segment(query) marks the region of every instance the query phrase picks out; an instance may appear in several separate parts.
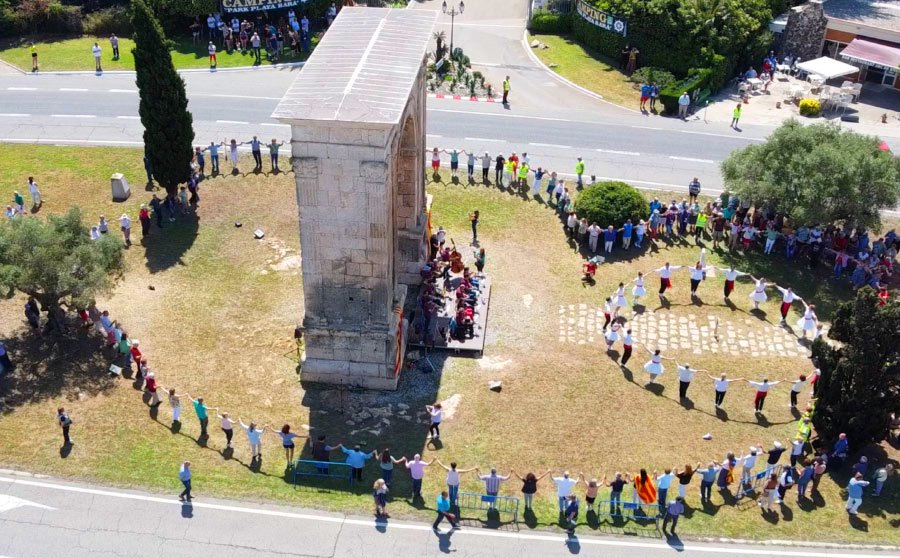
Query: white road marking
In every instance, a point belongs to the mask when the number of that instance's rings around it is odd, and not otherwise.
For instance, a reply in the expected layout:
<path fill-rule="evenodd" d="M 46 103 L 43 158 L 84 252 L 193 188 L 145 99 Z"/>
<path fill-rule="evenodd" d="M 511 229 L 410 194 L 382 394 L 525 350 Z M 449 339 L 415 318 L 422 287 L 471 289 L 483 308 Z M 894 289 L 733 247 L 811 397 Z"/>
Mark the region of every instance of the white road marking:
<path fill-rule="evenodd" d="M 677 160 L 693 162 L 711 164 L 715 164 L 717 161 L 707 159 L 693 158 L 687 157 L 673 156 L 669 156 L 670 159 Z"/>
<path fill-rule="evenodd" d="M 21 507 L 34 507 L 47 510 L 55 510 L 55 508 L 41 504 L 40 504 L 19 498 L 3 494 L 4 495 L 0 495 L 0 513 L 12 510 Z"/>
<path fill-rule="evenodd" d="M 119 119 L 138 120 L 140 119 L 140 116 L 118 116 L 115 118 Z"/>
<path fill-rule="evenodd" d="M 36 91 L 37 89 L 38 88 L 30 87 L 7 87 L 7 90 L 12 91 Z"/>
<path fill-rule="evenodd" d="M 27 117 L 31 116 L 30 114 L 18 113 L 0 113 L 0 117 Z"/>
<path fill-rule="evenodd" d="M 506 140 L 498 139 L 485 138 L 469 137 L 465 137 L 464 140 L 467 141 L 491 142 L 501 142 L 506 143 Z"/>
<path fill-rule="evenodd" d="M 51 114 L 50 117 L 59 118 L 96 118 L 96 115 L 73 114 Z"/>
<path fill-rule="evenodd" d="M 191 93 L 190 98 L 199 97 L 226 98 L 244 99 L 265 100 L 275 100 L 279 101 L 283 98 L 279 97 L 255 96 L 242 95 L 228 94 L 213 94 Z"/>
<path fill-rule="evenodd" d="M 433 530 L 429 525 L 392 522 L 389 524 L 370 519 L 351 519 L 343 517 L 318 515 L 199 502 L 191 502 L 194 508 L 208 509 L 274 517 L 280 517 L 337 524 L 344 524 L 372 528 L 378 527 L 391 529 L 427 532 Z M 796 550 L 780 550 L 772 548 L 743 548 L 737 544 L 726 547 L 704 546 L 687 544 L 679 547 L 679 550 L 725 555 L 780 556 L 795 558 L 819 558 L 824 555 L 830 558 L 884 558 L 883 554 L 855 554 L 818 550 L 814 551 Z M 173 497 L 169 498 L 65 485 L 32 480 L 0 477 L 1 482 L 104 497 L 116 498 L 182 506 L 184 504 Z M 568 540 L 565 535 L 501 532 L 488 529 L 466 529 L 456 532 L 454 536 L 474 536 L 520 540 L 558 542 Z M 642 548 L 672 552 L 672 547 L 665 543 L 586 538 L 579 537 L 579 544 L 612 547 Z"/>
<path fill-rule="evenodd" d="M 114 93 L 138 93 L 138 91 L 137 90 L 119 89 L 110 89 L 109 92 Z"/>
<path fill-rule="evenodd" d="M 244 121 L 222 120 L 216 120 L 216 123 L 225 124 L 230 124 L 245 125 L 250 123 L 245 121 Z"/>
<path fill-rule="evenodd" d="M 281 127 L 290 128 L 291 126 L 286 124 L 274 123 L 263 123 L 259 124 L 262 126 L 275 127 Z"/>
<path fill-rule="evenodd" d="M 641 154 L 637 152 L 625 151 L 612 150 L 600 149 L 595 150 L 602 153 L 614 154 L 619 155 L 638 156 Z"/>
<path fill-rule="evenodd" d="M 464 23 L 455 23 L 454 26 L 467 27 L 473 27 L 496 28 L 505 28 L 522 29 L 525 25 L 524 19 L 522 23 L 517 25 L 513 24 L 509 25 L 495 24 Z M 440 24 L 447 24 L 450 22 L 437 22 Z"/>
<path fill-rule="evenodd" d="M 759 138 L 754 138 L 742 137 L 733 135 L 704 132 L 682 130 L 681 129 L 681 133 L 689 134 L 710 136 L 717 137 L 722 137 L 732 139 L 739 139 L 747 141 L 757 141 L 761 142 L 766 140 Z"/>
<path fill-rule="evenodd" d="M 573 146 L 554 144 L 535 142 L 533 142 L 528 145 L 539 147 L 544 147 L 564 149 L 571 149 Z"/>
<path fill-rule="evenodd" d="M 646 126 L 635 125 L 629 126 L 633 128 L 661 131 L 665 130 L 663 128 Z"/>
<path fill-rule="evenodd" d="M 426 137 L 433 138 L 439 138 L 443 137 L 441 135 L 431 134 L 426 134 Z"/>
<path fill-rule="evenodd" d="M 144 146 L 143 142 L 133 141 L 101 140 L 60 139 L 22 138 L 0 138 L 0 143 L 10 143 L 43 144 L 60 145 L 73 144 L 96 145 L 110 145 L 133 146 Z"/>
<path fill-rule="evenodd" d="M 59 88 L 59 91 L 70 92 L 86 92 L 89 90 L 86 88 Z"/>

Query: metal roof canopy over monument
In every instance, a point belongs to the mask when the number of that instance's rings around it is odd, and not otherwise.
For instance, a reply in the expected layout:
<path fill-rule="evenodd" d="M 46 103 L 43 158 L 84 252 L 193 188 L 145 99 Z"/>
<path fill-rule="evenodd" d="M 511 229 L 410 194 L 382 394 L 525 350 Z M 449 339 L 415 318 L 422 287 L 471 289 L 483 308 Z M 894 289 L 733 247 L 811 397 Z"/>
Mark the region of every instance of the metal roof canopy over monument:
<path fill-rule="evenodd" d="M 397 124 L 401 118 L 420 69 L 437 15 L 436 11 L 383 8 L 344 7 L 328 30 L 273 113 L 272 118 L 285 120 L 335 121 Z"/>

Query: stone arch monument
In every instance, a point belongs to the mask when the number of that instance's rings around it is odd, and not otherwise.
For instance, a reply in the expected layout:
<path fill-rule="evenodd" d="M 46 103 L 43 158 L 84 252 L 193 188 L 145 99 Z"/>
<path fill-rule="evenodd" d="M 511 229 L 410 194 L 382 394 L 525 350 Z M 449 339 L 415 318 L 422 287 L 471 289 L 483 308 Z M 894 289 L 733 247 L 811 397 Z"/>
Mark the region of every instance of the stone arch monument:
<path fill-rule="evenodd" d="M 425 121 L 425 54 L 437 13 L 429 10 L 384 9 L 344 7 L 272 115 L 292 127 L 291 149 L 299 209 L 305 315 L 302 323 L 305 350 L 301 366 L 302 380 L 395 390 L 403 362 L 406 323 L 402 315 L 408 285 L 416 284 L 429 247 L 424 181 Z"/>

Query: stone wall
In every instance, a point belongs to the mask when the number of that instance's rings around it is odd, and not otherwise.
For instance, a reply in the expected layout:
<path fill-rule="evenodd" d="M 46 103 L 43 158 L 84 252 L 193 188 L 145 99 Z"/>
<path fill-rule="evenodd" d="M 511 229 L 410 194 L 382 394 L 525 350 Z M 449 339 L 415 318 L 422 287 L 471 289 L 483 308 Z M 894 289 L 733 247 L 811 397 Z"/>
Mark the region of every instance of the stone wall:
<path fill-rule="evenodd" d="M 781 37 L 778 48 L 778 57 L 781 58 L 789 54 L 799 58 L 803 61 L 814 59 L 820 57 L 827 23 L 821 0 L 812 0 L 790 10 L 787 23 Z"/>

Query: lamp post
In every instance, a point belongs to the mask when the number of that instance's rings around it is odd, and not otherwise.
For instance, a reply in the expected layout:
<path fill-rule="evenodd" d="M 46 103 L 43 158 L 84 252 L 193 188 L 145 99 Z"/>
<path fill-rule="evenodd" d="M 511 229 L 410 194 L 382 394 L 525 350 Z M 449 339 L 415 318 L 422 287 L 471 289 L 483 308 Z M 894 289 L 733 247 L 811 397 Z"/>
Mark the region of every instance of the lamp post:
<path fill-rule="evenodd" d="M 442 12 L 451 16 L 451 29 L 450 48 L 450 52 L 451 58 L 453 55 L 453 46 L 454 26 L 455 16 L 463 13 L 464 9 L 464 2 L 462 1 L 459 2 L 458 7 L 452 7 L 448 9 L 448 5 L 446 0 L 442 3 Z"/>

